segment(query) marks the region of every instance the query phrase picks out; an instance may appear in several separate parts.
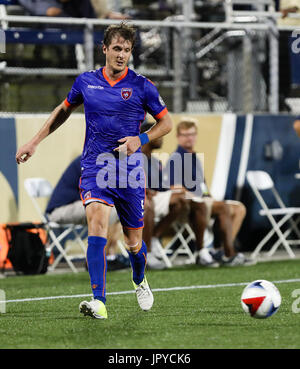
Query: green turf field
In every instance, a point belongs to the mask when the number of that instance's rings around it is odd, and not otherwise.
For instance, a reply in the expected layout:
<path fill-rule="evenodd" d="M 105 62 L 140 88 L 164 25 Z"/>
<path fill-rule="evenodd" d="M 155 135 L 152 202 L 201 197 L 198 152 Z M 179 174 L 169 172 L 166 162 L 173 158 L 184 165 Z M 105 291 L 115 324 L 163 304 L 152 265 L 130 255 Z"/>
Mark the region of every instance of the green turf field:
<path fill-rule="evenodd" d="M 108 319 L 104 321 L 82 316 L 78 310 L 79 303 L 86 298 L 79 297 L 10 302 L 6 302 L 6 312 L 0 314 L 0 348 L 77 348 L 178 349 L 230 348 L 300 348 L 300 313 L 293 312 L 292 306 L 300 308 L 300 304 L 292 295 L 292 291 L 300 288 L 300 282 L 285 282 L 276 284 L 282 295 L 282 304 L 277 314 L 265 320 L 257 320 L 246 315 L 240 306 L 240 298 L 244 285 L 237 285 L 257 279 L 266 279 L 272 281 L 300 279 L 300 260 L 265 262 L 255 266 L 212 269 L 204 269 L 193 265 L 161 271 L 148 271 L 148 280 L 154 292 L 155 302 L 151 311 L 145 312 L 139 310 L 134 293 L 114 294 L 109 293 L 132 290 L 129 270 L 107 272 L 107 299 Z M 13 276 L 0 280 L 0 288 L 5 291 L 6 300 L 14 300 L 43 297 L 90 294 L 89 277 L 87 272 L 82 272 L 75 275 L 70 273 L 33 276 Z M 176 287 L 189 287 L 191 286 L 207 286 L 204 288 L 170 289 Z M 154 291 L 157 289 L 169 289 L 165 291 Z M 232 286 L 225 284 L 238 284 Z"/>

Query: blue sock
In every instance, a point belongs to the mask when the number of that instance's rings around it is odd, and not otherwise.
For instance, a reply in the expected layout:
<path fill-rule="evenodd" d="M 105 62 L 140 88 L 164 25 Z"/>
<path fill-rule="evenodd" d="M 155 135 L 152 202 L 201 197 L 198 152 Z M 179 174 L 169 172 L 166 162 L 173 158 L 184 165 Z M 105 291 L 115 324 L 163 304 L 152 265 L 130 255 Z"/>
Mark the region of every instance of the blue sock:
<path fill-rule="evenodd" d="M 106 300 L 106 269 L 107 271 L 106 262 L 106 257 L 105 246 L 107 242 L 106 238 L 94 236 L 89 236 L 88 238 L 87 259 L 88 269 L 90 277 L 91 285 L 94 298 L 100 300 L 105 304 Z"/>
<path fill-rule="evenodd" d="M 128 252 L 130 260 L 133 273 L 133 280 L 137 285 L 141 283 L 143 281 L 144 277 L 146 263 L 147 257 L 147 249 L 146 245 L 144 241 L 142 241 L 142 246 L 138 253 L 136 254 L 133 253 L 129 251 Z"/>

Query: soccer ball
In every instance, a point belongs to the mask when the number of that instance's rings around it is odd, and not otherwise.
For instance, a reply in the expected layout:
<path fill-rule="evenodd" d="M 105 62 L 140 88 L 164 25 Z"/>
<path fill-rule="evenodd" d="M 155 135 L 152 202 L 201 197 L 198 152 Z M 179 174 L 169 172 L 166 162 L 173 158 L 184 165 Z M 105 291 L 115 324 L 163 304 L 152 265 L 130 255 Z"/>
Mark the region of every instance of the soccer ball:
<path fill-rule="evenodd" d="M 272 283 L 266 280 L 256 280 L 247 285 L 243 291 L 241 298 L 241 303 L 244 311 L 252 317 L 261 319 L 270 317 L 277 312 L 281 304 L 281 296 L 279 291 L 276 286 Z"/>

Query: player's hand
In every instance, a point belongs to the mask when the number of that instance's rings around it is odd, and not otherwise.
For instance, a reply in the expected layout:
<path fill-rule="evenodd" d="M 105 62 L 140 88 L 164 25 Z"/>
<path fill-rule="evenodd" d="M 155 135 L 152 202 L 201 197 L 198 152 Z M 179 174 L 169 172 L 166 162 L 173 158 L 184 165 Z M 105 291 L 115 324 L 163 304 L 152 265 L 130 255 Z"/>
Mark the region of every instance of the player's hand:
<path fill-rule="evenodd" d="M 36 145 L 35 145 L 31 143 L 28 143 L 24 145 L 17 151 L 16 156 L 16 160 L 17 164 L 24 163 L 33 155 L 36 149 Z"/>
<path fill-rule="evenodd" d="M 116 151 L 126 154 L 128 156 L 129 156 L 138 150 L 138 149 L 141 145 L 141 140 L 140 142 L 139 136 L 127 136 L 117 141 L 122 144 L 113 150 Z"/>

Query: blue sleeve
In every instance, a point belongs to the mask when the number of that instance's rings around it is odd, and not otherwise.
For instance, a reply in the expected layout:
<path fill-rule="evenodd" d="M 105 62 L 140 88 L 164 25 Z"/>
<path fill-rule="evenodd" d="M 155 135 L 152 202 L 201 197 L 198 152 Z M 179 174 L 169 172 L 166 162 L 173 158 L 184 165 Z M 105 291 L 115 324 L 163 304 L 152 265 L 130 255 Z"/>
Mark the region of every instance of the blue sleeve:
<path fill-rule="evenodd" d="M 168 111 L 165 104 L 158 91 L 156 87 L 151 81 L 146 79 L 145 84 L 145 110 L 150 114 L 157 119 L 161 119 L 164 115 L 168 113 Z"/>
<path fill-rule="evenodd" d="M 83 96 L 81 90 L 81 76 L 78 76 L 75 81 L 70 91 L 67 96 L 66 103 L 68 105 L 75 105 L 82 104 L 83 102 Z"/>

